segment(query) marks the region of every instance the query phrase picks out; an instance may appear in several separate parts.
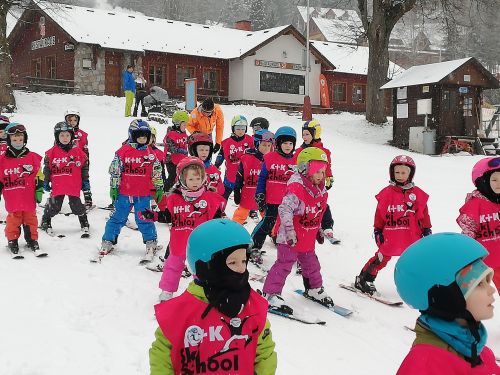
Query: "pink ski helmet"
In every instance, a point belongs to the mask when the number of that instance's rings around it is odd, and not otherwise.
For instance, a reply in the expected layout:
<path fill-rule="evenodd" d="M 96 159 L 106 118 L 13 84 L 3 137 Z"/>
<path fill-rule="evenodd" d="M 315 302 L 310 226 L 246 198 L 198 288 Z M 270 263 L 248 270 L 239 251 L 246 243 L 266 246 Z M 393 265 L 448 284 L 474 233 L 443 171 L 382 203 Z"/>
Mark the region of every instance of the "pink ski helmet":
<path fill-rule="evenodd" d="M 391 161 L 389 171 L 390 175 L 390 179 L 391 181 L 395 181 L 394 172 L 394 167 L 397 165 L 404 165 L 409 167 L 410 168 L 410 172 L 408 180 L 408 182 L 412 182 L 416 170 L 416 166 L 414 161 L 410 156 L 404 155 L 398 155 Z"/>
<path fill-rule="evenodd" d="M 182 159 L 178 164 L 176 170 L 177 177 L 181 185 L 181 186 L 186 187 L 186 185 L 182 174 L 183 174 L 184 169 L 191 165 L 196 165 L 200 167 L 200 171 L 202 172 L 202 176 L 203 183 L 205 182 L 206 178 L 205 168 L 203 163 L 202 160 L 197 157 L 193 156 L 187 156 Z"/>
<path fill-rule="evenodd" d="M 474 166 L 472 170 L 472 180 L 473 184 L 477 186 L 477 179 L 483 176 L 488 172 L 496 170 L 500 171 L 500 156 L 490 157 L 484 158 L 478 161 Z"/>

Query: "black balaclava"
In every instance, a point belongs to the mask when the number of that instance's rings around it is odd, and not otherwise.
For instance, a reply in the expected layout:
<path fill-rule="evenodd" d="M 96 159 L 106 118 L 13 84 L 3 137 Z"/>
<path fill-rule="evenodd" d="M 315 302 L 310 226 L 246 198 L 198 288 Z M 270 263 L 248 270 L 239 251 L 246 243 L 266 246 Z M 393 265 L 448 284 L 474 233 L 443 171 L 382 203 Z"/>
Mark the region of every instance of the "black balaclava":
<path fill-rule="evenodd" d="M 490 182 L 491 175 L 496 172 L 500 172 L 500 168 L 495 170 L 492 170 L 487 172 L 482 176 L 476 179 L 476 186 L 479 192 L 483 195 L 489 200 L 494 203 L 500 203 L 500 194 L 497 194 L 492 190 Z"/>
<path fill-rule="evenodd" d="M 231 318 L 236 317 L 248 300 L 250 294 L 251 288 L 248 280 L 249 276 L 248 269 L 243 273 L 238 273 L 231 270 L 226 264 L 227 257 L 233 252 L 238 249 L 248 247 L 248 245 L 239 245 L 225 249 L 214 254 L 209 262 L 198 261 L 196 264 L 196 283 L 203 287 L 206 296 L 209 302 L 209 305 L 202 315 L 203 319 L 213 306 L 220 312 Z"/>
<path fill-rule="evenodd" d="M 296 138 L 290 135 L 282 135 L 276 138 L 276 151 L 281 155 L 286 157 L 290 157 L 293 153 L 295 149 L 296 143 Z M 291 153 L 287 154 L 283 153 L 283 152 L 281 148 L 282 143 L 286 142 L 289 141 L 293 143 L 293 149 Z"/>

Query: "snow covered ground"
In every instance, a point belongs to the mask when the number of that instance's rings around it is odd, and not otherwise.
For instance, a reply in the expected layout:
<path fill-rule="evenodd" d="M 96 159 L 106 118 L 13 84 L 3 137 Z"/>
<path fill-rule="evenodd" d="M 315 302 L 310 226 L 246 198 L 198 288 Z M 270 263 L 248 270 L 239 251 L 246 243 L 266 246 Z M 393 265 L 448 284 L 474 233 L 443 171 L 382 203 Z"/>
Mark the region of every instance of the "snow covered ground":
<path fill-rule="evenodd" d="M 54 231 L 68 235 L 64 238 L 52 238 L 40 232 L 40 245 L 49 252 L 49 257 L 41 260 L 27 253 L 24 260 L 12 261 L 6 250 L 0 252 L 0 293 L 2 318 L 0 322 L 0 374 L 25 375 L 48 375 L 59 374 L 86 375 L 149 374 L 148 352 L 156 325 L 152 306 L 157 302 L 159 274 L 148 271 L 137 264 L 145 248 L 138 232 L 124 228 L 119 239 L 119 250 L 100 264 L 91 264 L 88 259 L 97 251 L 108 212 L 96 209 L 89 214 L 92 236 L 89 240 L 80 239 L 78 220 L 73 216 L 58 215 L 53 221 Z M 323 141 L 331 148 L 335 181 L 329 200 L 335 221 L 335 234 L 343 240 L 340 246 L 325 244 L 317 247 L 326 289 L 338 304 L 356 310 L 350 319 L 343 318 L 294 294 L 292 290 L 302 286 L 301 278 L 292 274 L 288 278 L 283 295 L 295 305 L 300 305 L 327 322 L 327 326 L 308 326 L 275 316 L 270 316 L 278 357 L 278 374 L 394 374 L 411 345 L 414 335 L 403 326 L 413 326 L 417 313 L 407 307 L 393 308 L 360 297 L 337 286 L 341 282 L 352 282 L 362 265 L 377 250 L 371 235 L 376 193 L 388 183 L 388 162 L 403 151 L 386 145 L 392 131 L 389 126 L 375 127 L 367 125 L 361 115 L 343 114 L 318 116 L 323 126 Z M 53 128 L 68 107 L 78 108 L 82 114 L 81 127 L 89 133 L 91 160 L 91 184 L 95 204 L 101 206 L 109 204 L 107 169 L 115 151 L 126 137 L 129 120 L 123 117 L 124 102 L 123 98 L 16 92 L 19 110 L 11 120 L 23 122 L 28 128 L 30 149 L 43 155 L 53 142 Z M 455 218 L 467 192 L 471 190 L 470 171 L 478 157 L 435 157 L 411 154 L 417 164 L 416 183 L 430 194 L 429 208 L 435 231 L 458 231 Z M 223 105 L 226 122 L 225 135 L 230 133 L 229 123 L 233 115 L 244 114 L 249 120 L 260 115 L 270 119 L 272 131 L 285 124 L 300 130 L 301 120 L 282 112 L 262 107 Z M 395 261 L 379 274 L 376 285 L 387 298 L 398 299 L 392 276 Z M 500 316 L 488 322 L 490 346 L 500 352 Z M 160 244 L 167 245 L 168 228 L 160 223 L 158 227 Z M 269 255 L 266 263 L 270 264 L 275 253 L 271 244 L 266 244 Z M 163 139 L 167 126 L 158 124 L 159 139 Z M 230 217 L 235 208 L 231 200 L 227 212 Z M 246 227 L 251 232 L 254 223 Z M 0 241 L 5 246 L 6 240 L 2 237 Z"/>

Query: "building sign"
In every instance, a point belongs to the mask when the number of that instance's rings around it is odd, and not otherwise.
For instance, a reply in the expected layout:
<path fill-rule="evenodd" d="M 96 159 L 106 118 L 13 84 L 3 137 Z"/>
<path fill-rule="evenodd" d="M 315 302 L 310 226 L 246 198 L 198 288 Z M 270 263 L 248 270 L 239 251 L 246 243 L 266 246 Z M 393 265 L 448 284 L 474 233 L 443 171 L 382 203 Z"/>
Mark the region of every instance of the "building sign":
<path fill-rule="evenodd" d="M 459 93 L 464 94 L 468 93 L 468 87 L 459 87 Z"/>
<path fill-rule="evenodd" d="M 40 39 L 32 42 L 31 45 L 31 50 L 35 50 L 48 47 L 53 46 L 56 44 L 56 38 L 55 36 L 51 36 L 49 37 Z"/>
<path fill-rule="evenodd" d="M 296 64 L 284 62 L 267 61 L 263 60 L 257 60 L 256 58 L 255 62 L 255 66 L 260 66 L 270 68 L 286 69 L 293 70 L 300 70 L 305 71 L 305 67 L 301 64 Z"/>

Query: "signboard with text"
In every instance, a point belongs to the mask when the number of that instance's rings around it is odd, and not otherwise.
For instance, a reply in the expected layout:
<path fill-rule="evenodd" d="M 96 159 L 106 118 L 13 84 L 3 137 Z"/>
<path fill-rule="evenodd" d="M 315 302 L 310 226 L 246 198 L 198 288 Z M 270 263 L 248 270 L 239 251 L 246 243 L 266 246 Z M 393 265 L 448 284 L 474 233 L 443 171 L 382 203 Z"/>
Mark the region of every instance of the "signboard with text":
<path fill-rule="evenodd" d="M 56 38 L 55 36 L 52 36 L 44 38 L 38 40 L 32 41 L 31 46 L 31 50 L 35 50 L 48 47 L 53 46 L 56 44 Z"/>
<path fill-rule="evenodd" d="M 269 61 L 261 60 L 257 60 L 256 58 L 255 62 L 255 66 L 260 66 L 270 68 L 286 69 L 293 70 L 300 70 L 305 71 L 305 67 L 301 64 L 296 64 L 284 62 Z"/>

